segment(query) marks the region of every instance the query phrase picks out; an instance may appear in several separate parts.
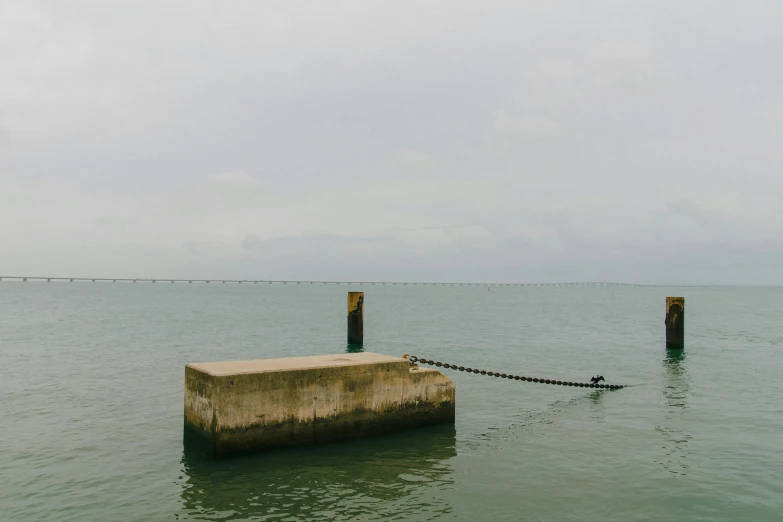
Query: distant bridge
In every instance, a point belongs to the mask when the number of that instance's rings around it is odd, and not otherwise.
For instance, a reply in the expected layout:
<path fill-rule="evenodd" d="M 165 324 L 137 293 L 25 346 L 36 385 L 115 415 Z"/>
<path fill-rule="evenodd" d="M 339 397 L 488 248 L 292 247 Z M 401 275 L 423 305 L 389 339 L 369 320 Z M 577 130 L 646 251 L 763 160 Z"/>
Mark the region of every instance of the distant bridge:
<path fill-rule="evenodd" d="M 0 281 L 43 282 L 108 282 L 115 283 L 119 282 L 136 283 L 166 283 L 237 284 L 273 284 L 346 285 L 429 286 L 465 286 L 530 287 L 574 287 L 581 286 L 644 287 L 655 286 L 650 285 L 610 282 L 571 282 L 549 283 L 510 283 L 446 282 L 412 282 L 390 281 L 335 281 L 301 280 L 259 280 L 237 279 L 182 279 L 160 278 L 110 278 L 23 276 L 0 276 Z"/>

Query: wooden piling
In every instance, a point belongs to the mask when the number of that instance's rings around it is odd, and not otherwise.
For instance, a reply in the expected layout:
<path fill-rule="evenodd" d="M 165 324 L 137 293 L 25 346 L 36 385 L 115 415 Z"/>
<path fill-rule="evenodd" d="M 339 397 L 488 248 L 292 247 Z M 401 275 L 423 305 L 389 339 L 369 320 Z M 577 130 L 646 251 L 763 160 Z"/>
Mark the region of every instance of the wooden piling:
<path fill-rule="evenodd" d="M 666 349 L 684 349 L 684 305 L 685 301 L 684 297 L 666 297 L 666 317 L 665 321 L 666 329 Z"/>
<path fill-rule="evenodd" d="M 348 292 L 348 297 L 347 306 L 348 310 L 347 321 L 347 336 L 348 344 L 363 344 L 363 308 L 364 292 Z"/>

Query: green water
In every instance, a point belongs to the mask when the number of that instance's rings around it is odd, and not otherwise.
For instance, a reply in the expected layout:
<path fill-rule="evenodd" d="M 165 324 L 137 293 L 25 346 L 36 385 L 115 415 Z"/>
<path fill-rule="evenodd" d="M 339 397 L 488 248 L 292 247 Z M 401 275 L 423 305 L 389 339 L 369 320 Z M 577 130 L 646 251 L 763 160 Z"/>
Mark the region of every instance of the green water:
<path fill-rule="evenodd" d="M 388 287 L 68 283 L 0 283 L 0 295 L 0 520 L 488 520 L 617 521 L 644 520 L 777 521 L 783 519 L 783 288 L 564 288 Z M 365 290 L 365 350 L 396 355 L 408 353 L 463 365 L 565 380 L 584 380 L 599 372 L 611 383 L 633 384 L 631 388 L 609 392 L 522 383 L 444 370 L 457 384 L 457 425 L 213 463 L 182 452 L 183 367 L 188 362 L 336 353 L 345 351 L 345 302 L 347 290 Z M 665 295 L 686 296 L 686 348 L 683 354 L 667 353 L 663 346 Z"/>

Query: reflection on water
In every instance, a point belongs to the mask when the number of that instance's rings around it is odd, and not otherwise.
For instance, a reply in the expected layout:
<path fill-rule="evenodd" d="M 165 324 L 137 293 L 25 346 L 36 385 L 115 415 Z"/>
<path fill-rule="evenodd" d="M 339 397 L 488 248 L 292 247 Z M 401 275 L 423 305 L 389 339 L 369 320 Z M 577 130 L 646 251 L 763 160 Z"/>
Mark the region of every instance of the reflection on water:
<path fill-rule="evenodd" d="M 364 351 L 363 345 L 359 344 L 347 344 L 346 347 L 346 353 L 359 353 Z"/>
<path fill-rule="evenodd" d="M 593 391 L 588 394 L 588 398 L 593 405 L 599 405 L 603 403 L 604 395 L 610 391 L 610 390 L 601 389 Z"/>
<path fill-rule="evenodd" d="M 666 357 L 663 361 L 663 365 L 665 372 L 664 390 L 663 392 L 668 404 L 672 408 L 686 408 L 687 404 L 685 399 L 689 387 L 688 384 L 687 372 L 684 364 L 685 354 L 683 350 L 666 350 Z"/>
<path fill-rule="evenodd" d="M 371 516 L 375 519 L 397 518 L 428 513 L 430 519 L 450 512 L 450 506 L 438 502 L 429 492 L 434 488 L 442 489 L 452 486 L 450 459 L 456 456 L 454 426 L 448 425 L 412 430 L 399 434 L 350 441 L 322 446 L 279 451 L 247 457 L 215 461 L 203 458 L 197 453 L 185 451 L 182 458 L 183 480 L 181 496 L 184 511 L 189 519 L 212 520 L 235 520 L 256 517 L 260 519 L 311 520 L 367 518 Z"/>
<path fill-rule="evenodd" d="M 672 474 L 685 475 L 688 468 L 687 458 L 688 454 L 687 443 L 692 437 L 683 429 L 684 416 L 688 406 L 686 398 L 689 387 L 689 381 L 685 362 L 685 354 L 683 350 L 668 350 L 662 364 L 665 372 L 663 384 L 664 412 L 664 422 L 655 429 L 665 437 L 663 446 L 664 456 L 659 463 Z"/>

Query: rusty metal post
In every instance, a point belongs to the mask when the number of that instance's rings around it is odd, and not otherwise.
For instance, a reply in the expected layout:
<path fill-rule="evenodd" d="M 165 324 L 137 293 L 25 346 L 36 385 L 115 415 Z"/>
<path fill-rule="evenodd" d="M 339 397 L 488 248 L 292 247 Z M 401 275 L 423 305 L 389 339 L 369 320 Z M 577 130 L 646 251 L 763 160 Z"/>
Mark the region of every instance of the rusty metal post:
<path fill-rule="evenodd" d="M 364 292 L 348 292 L 347 338 L 348 344 L 359 345 L 363 344 L 363 310 Z"/>
<path fill-rule="evenodd" d="M 684 349 L 684 307 L 685 301 L 684 297 L 666 297 L 666 317 L 665 321 L 666 329 L 666 349 Z"/>

